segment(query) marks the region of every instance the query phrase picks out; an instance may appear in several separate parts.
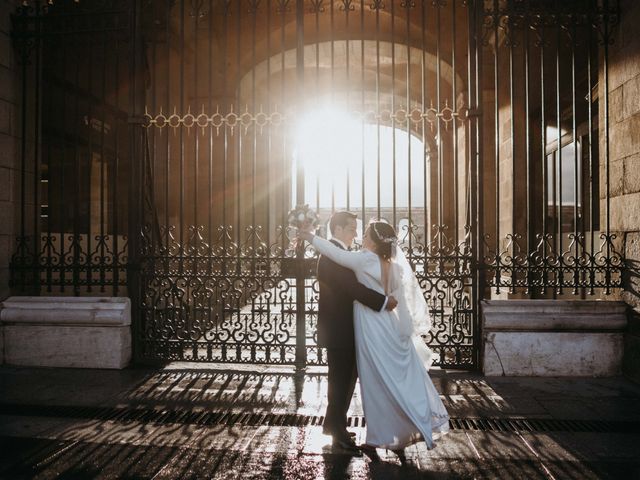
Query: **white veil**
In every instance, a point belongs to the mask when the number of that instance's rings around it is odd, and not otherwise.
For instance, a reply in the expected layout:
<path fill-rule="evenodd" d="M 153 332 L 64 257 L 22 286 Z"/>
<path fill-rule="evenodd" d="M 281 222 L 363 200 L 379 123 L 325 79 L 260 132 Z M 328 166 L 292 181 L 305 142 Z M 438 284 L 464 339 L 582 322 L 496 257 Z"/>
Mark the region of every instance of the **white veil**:
<path fill-rule="evenodd" d="M 419 283 L 403 251 L 397 244 L 393 246 L 394 253 L 391 260 L 391 266 L 389 272 L 389 291 L 399 302 L 393 313 L 396 318 L 398 331 L 401 336 L 413 341 L 417 352 L 428 369 L 433 361 L 433 353 L 425 344 L 421 336 L 427 334 L 431 328 L 429 310 Z"/>

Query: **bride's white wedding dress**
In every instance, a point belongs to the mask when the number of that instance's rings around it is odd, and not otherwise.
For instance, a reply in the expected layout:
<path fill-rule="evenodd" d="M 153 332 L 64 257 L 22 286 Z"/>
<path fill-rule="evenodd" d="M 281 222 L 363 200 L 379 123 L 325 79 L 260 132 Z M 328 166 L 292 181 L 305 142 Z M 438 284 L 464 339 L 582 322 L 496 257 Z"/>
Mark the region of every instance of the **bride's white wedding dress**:
<path fill-rule="evenodd" d="M 340 249 L 325 239 L 314 237 L 312 244 L 321 253 L 337 263 L 353 270 L 361 283 L 382 293 L 394 295 L 398 301 L 398 307 L 391 312 L 385 310 L 377 312 L 357 302 L 354 303 L 354 326 L 357 364 L 363 406 L 367 427 L 366 444 L 376 447 L 398 449 L 421 440 L 425 441 L 428 448 L 432 448 L 434 434 L 449 431 L 448 414 L 427 372 L 430 364 L 431 353 L 419 336 L 428 324 L 428 311 L 415 277 L 403 255 L 399 253 L 401 261 L 392 261 L 386 293 L 382 283 L 382 267 L 380 258 L 373 252 L 366 250 L 351 252 Z"/>

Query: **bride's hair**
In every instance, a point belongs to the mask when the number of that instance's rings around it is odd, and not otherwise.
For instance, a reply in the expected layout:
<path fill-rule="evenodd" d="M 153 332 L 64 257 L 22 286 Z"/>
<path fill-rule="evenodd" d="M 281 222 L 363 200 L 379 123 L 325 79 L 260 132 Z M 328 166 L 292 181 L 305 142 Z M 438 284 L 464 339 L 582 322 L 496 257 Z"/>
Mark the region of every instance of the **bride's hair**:
<path fill-rule="evenodd" d="M 388 260 L 392 258 L 397 238 L 394 228 L 386 222 L 374 221 L 369 224 L 369 231 L 370 237 L 376 245 L 376 251 L 383 259 Z"/>

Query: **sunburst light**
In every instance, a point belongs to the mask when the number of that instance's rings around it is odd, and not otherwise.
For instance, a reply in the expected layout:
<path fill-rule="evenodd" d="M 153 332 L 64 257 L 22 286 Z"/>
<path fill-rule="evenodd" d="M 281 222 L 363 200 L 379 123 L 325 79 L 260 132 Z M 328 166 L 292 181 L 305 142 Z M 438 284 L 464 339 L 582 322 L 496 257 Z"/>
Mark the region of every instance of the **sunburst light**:
<path fill-rule="evenodd" d="M 303 164 L 305 180 L 305 203 L 322 207 L 357 208 L 362 206 L 364 185 L 364 203 L 368 208 L 376 205 L 406 207 L 409 203 L 409 193 L 407 187 L 410 171 L 412 176 L 411 203 L 414 207 L 424 204 L 424 188 L 425 158 L 423 142 L 415 135 L 408 135 L 406 130 L 385 125 L 363 123 L 353 115 L 342 109 L 330 106 L 325 106 L 308 112 L 302 117 L 295 132 L 295 146 L 294 161 Z M 396 185 L 394 203 L 394 181 Z"/>

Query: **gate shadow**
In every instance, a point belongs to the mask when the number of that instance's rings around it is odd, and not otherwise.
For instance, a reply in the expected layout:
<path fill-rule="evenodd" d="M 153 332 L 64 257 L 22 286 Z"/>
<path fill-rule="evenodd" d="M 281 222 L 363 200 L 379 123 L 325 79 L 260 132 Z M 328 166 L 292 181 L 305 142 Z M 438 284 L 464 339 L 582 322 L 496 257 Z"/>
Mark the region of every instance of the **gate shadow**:
<path fill-rule="evenodd" d="M 214 406 L 218 409 L 232 409 L 236 411 L 294 413 L 303 406 L 307 413 L 313 414 L 324 406 L 322 402 L 326 394 L 326 369 L 318 368 L 316 372 L 297 371 L 293 369 L 267 372 L 247 369 L 222 369 L 182 368 L 155 372 L 150 374 L 131 389 L 125 392 L 122 399 L 133 405 L 163 405 L 189 407 L 210 407 Z"/>

